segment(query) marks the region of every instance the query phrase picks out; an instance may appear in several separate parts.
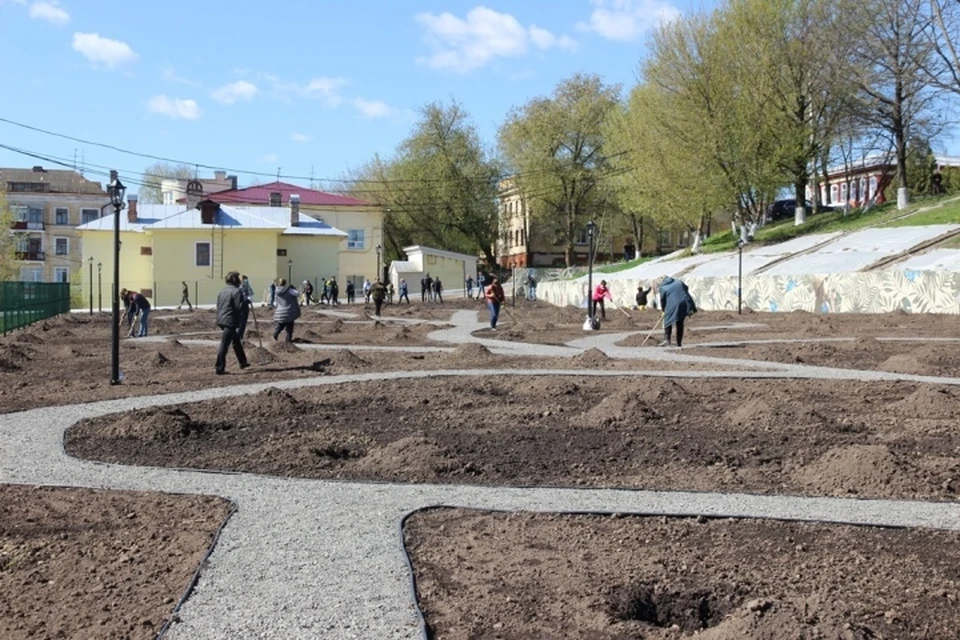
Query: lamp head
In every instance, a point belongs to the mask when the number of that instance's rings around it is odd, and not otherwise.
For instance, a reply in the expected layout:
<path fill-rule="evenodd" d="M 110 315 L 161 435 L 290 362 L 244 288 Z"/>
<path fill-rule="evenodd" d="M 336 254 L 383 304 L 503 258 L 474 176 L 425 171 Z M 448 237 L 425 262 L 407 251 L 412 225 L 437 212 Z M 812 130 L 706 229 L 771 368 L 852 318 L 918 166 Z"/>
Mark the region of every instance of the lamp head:
<path fill-rule="evenodd" d="M 592 220 L 590 220 L 587 224 L 586 226 L 589 237 L 593 237 L 595 234 L 597 224 Z"/>
<path fill-rule="evenodd" d="M 124 206 L 124 197 L 126 188 L 119 179 L 117 171 L 111 169 L 110 176 L 110 182 L 107 187 L 107 191 L 110 197 L 112 206 L 117 209 L 122 209 Z"/>

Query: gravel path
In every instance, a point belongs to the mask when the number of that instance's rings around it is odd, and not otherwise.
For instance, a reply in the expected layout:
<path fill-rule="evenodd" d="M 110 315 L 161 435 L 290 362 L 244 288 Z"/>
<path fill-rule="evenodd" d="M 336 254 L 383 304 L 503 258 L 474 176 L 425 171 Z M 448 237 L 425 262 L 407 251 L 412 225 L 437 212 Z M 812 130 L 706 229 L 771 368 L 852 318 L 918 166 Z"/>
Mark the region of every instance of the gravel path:
<path fill-rule="evenodd" d="M 936 378 L 684 355 L 680 350 L 616 347 L 623 334 L 592 334 L 565 347 L 494 341 L 471 334 L 486 326 L 474 311 L 457 311 L 450 322 L 456 326 L 436 331 L 429 338 L 450 343 L 479 342 L 497 353 L 568 356 L 594 346 L 612 357 L 643 358 L 668 363 L 693 362 L 730 366 L 730 370 L 709 372 L 565 370 L 539 371 L 495 370 L 457 370 L 331 376 L 41 409 L 0 416 L 0 481 L 10 483 L 80 486 L 220 495 L 236 501 L 240 510 L 231 518 L 192 596 L 186 603 L 168 637 L 198 640 L 226 638 L 419 638 L 423 635 L 413 597 L 399 530 L 400 519 L 410 511 L 433 505 L 540 511 L 586 511 L 753 517 L 899 526 L 919 526 L 960 530 L 960 504 L 703 493 L 562 489 L 523 489 L 437 485 L 363 484 L 112 465 L 78 460 L 63 454 L 62 432 L 77 420 L 132 409 L 248 394 L 271 387 L 294 388 L 370 380 L 433 377 L 440 375 L 525 375 L 725 377 L 788 377 L 933 381 L 960 386 L 960 378 Z"/>

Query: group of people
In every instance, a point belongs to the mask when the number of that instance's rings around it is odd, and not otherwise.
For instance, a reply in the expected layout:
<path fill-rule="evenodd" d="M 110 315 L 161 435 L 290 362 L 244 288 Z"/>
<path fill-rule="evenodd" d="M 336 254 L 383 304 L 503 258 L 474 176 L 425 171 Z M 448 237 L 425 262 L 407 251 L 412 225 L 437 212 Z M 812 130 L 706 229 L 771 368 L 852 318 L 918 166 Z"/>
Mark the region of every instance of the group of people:
<path fill-rule="evenodd" d="M 421 279 L 421 296 L 422 302 L 443 303 L 442 297 L 443 287 L 440 277 L 433 278 L 428 271 Z"/>
<path fill-rule="evenodd" d="M 697 307 L 685 283 L 680 280 L 664 275 L 655 285 L 657 291 L 651 306 L 649 297 L 654 288 L 654 284 L 646 288 L 639 286 L 635 297 L 636 309 L 644 310 L 649 306 L 659 307 L 662 312 L 664 338 L 658 346 L 672 346 L 675 326 L 676 346 L 682 347 L 685 319 L 697 312 Z M 591 317 L 595 318 L 599 308 L 601 319 L 606 320 L 604 300 L 612 301 L 612 295 L 605 280 L 601 280 L 590 296 Z"/>

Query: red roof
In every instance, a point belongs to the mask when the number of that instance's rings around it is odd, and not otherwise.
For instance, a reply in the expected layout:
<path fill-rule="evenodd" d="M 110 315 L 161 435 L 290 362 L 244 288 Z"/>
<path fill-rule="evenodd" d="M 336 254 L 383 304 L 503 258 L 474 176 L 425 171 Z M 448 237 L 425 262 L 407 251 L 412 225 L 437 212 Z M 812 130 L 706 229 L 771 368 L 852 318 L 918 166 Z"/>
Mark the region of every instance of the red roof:
<path fill-rule="evenodd" d="M 270 205 L 270 193 L 281 193 L 281 206 L 288 206 L 291 195 L 296 194 L 300 195 L 300 203 L 304 206 L 369 206 L 370 203 L 357 199 L 307 188 L 279 181 L 255 186 L 242 189 L 229 190 L 210 194 L 209 198 L 219 203 L 234 203 L 243 204 Z"/>

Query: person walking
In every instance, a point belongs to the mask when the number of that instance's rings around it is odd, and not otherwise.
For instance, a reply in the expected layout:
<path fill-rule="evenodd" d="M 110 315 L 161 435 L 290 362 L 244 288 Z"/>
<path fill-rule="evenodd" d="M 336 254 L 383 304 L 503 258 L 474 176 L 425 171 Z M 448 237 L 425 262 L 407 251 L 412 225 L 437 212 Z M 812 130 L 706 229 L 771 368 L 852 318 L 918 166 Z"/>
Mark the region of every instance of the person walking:
<path fill-rule="evenodd" d="M 504 292 L 497 276 L 492 276 L 490 283 L 484 291 L 484 297 L 490 313 L 490 327 L 491 331 L 497 331 L 496 327 L 498 320 L 501 306 L 505 300 Z"/>
<path fill-rule="evenodd" d="M 408 292 L 408 286 L 404 279 L 401 279 L 399 285 L 399 294 L 398 303 L 406 299 L 408 306 L 410 303 Z"/>
<path fill-rule="evenodd" d="M 653 287 L 651 287 L 644 289 L 642 284 L 638 286 L 636 297 L 636 309 L 645 310 L 648 304 L 648 297 Z"/>
<path fill-rule="evenodd" d="M 422 302 L 432 301 L 432 290 L 433 280 L 428 272 L 424 276 L 421 280 L 421 298 Z"/>
<path fill-rule="evenodd" d="M 371 283 L 369 279 L 365 278 L 362 289 L 363 295 L 364 295 L 365 303 L 370 303 L 370 297 Z"/>
<path fill-rule="evenodd" d="M 294 323 L 296 319 L 300 317 L 301 311 L 298 301 L 299 294 L 295 288 L 288 285 L 286 279 L 280 278 L 276 293 L 276 308 L 274 314 L 274 320 L 275 326 L 272 339 L 277 340 L 281 332 L 286 331 L 286 342 L 290 344 L 293 340 Z"/>
<path fill-rule="evenodd" d="M 472 276 L 468 275 L 465 280 L 465 284 L 466 292 L 468 299 L 473 299 L 473 291 L 474 281 Z"/>
<path fill-rule="evenodd" d="M 658 346 L 670 346 L 673 327 L 676 326 L 676 346 L 682 347 L 684 332 L 684 324 L 686 317 L 691 316 L 698 311 L 694 301 L 690 295 L 687 286 L 683 281 L 667 276 L 661 279 L 658 288 L 660 300 L 660 307 L 663 313 L 664 339 Z"/>
<path fill-rule="evenodd" d="M 441 303 L 443 302 L 442 297 L 442 284 L 439 276 L 433 280 L 433 293 L 434 301 Z"/>
<path fill-rule="evenodd" d="M 347 301 L 347 304 L 353 304 L 355 300 L 355 286 L 352 280 L 347 282 L 345 289 Z"/>
<path fill-rule="evenodd" d="M 193 309 L 192 305 L 189 299 L 189 288 L 186 281 L 182 281 L 181 301 L 177 308 L 179 311 L 185 303 L 187 305 L 189 310 L 192 311 Z"/>
<path fill-rule="evenodd" d="M 253 302 L 254 291 L 246 275 L 241 276 L 239 289 L 244 301 L 240 311 L 240 321 L 237 327 L 237 333 L 241 341 L 244 339 L 246 327 Z"/>
<path fill-rule="evenodd" d="M 390 305 L 394 304 L 394 300 L 395 290 L 394 286 L 392 282 L 388 282 L 386 285 L 387 301 Z"/>
<path fill-rule="evenodd" d="M 225 278 L 226 285 L 219 293 L 217 299 L 217 315 L 216 322 L 221 331 L 221 339 L 216 358 L 215 372 L 218 376 L 226 373 L 226 356 L 228 349 L 232 346 L 241 370 L 250 366 L 242 345 L 242 340 L 238 330 L 241 324 L 243 311 L 247 306 L 247 299 L 240 288 L 241 284 L 240 275 L 237 271 L 230 271 Z"/>
<path fill-rule="evenodd" d="M 476 278 L 478 288 L 477 299 L 485 301 L 486 281 L 485 275 L 482 271 L 478 272 L 477 279 Z"/>
<path fill-rule="evenodd" d="M 304 306 L 310 306 L 313 292 L 313 286 L 308 280 L 304 280 L 302 287 L 302 293 L 304 302 Z"/>
<path fill-rule="evenodd" d="M 601 313 L 601 318 L 606 321 L 605 312 L 604 299 L 612 301 L 612 295 L 609 290 L 605 280 L 601 280 L 595 289 L 592 296 L 593 312 L 590 316 L 595 318 L 597 306 L 599 306 Z"/>
<path fill-rule="evenodd" d="M 335 277 L 331 277 L 330 282 L 330 290 L 329 294 L 332 306 L 339 306 L 339 285 Z"/>
<path fill-rule="evenodd" d="M 537 282 L 533 275 L 529 274 L 526 280 L 527 294 L 527 299 L 531 301 L 536 301 L 536 292 Z"/>
<path fill-rule="evenodd" d="M 268 308 L 273 309 L 275 306 L 277 284 L 275 280 L 271 280 L 268 290 Z"/>
<path fill-rule="evenodd" d="M 386 288 L 378 278 L 371 287 L 371 294 L 375 307 L 375 317 L 381 317 L 381 310 L 386 294 Z"/>

